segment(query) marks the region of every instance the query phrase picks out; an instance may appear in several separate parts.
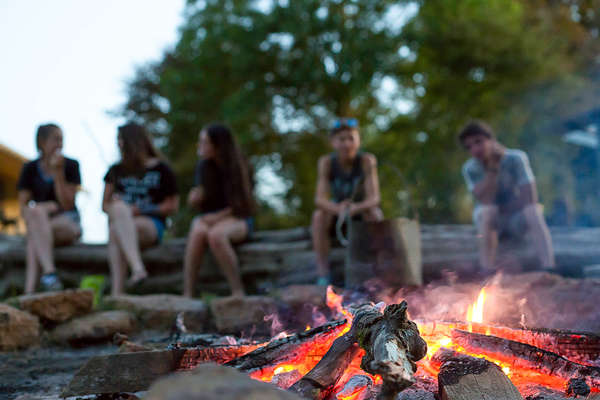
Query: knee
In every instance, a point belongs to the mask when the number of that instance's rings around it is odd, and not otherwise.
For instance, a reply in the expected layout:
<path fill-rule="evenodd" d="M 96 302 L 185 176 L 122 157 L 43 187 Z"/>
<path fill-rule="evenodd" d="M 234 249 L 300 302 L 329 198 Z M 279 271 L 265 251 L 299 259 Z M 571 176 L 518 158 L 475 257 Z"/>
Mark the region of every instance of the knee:
<path fill-rule="evenodd" d="M 313 228 L 321 228 L 326 226 L 328 222 L 329 216 L 325 211 L 318 209 L 313 212 L 312 220 L 312 224 Z"/>
<path fill-rule="evenodd" d="M 114 200 L 108 205 L 107 210 L 110 218 L 118 218 L 123 216 L 131 212 L 130 208 L 124 201 L 120 200 Z"/>
<path fill-rule="evenodd" d="M 36 221 L 47 216 L 47 215 L 43 207 L 39 206 L 34 206 L 36 207 L 27 207 L 26 210 L 25 214 L 25 218 L 27 221 L 36 220 Z"/>
<path fill-rule="evenodd" d="M 195 240 L 203 240 L 207 238 L 207 229 L 205 225 L 196 219 L 192 224 L 189 234 L 190 239 Z"/>
<path fill-rule="evenodd" d="M 222 247 L 227 241 L 228 240 L 225 234 L 219 230 L 213 229 L 214 230 L 210 230 L 207 234 L 207 237 L 209 244 L 211 248 L 220 247 Z"/>
<path fill-rule="evenodd" d="M 480 214 L 481 222 L 485 225 L 489 225 L 494 223 L 497 218 L 498 214 L 498 210 L 496 206 L 482 206 L 480 210 Z"/>

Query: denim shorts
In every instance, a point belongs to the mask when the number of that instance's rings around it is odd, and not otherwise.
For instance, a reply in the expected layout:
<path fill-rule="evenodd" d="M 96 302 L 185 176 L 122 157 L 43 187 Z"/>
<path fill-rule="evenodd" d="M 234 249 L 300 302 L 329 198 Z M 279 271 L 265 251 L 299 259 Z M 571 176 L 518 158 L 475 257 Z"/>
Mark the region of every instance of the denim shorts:
<path fill-rule="evenodd" d="M 154 216 L 146 216 L 151 219 L 151 220 L 155 226 L 157 233 L 157 244 L 160 244 L 164 235 L 164 232 L 166 228 L 165 224 L 161 218 Z"/>

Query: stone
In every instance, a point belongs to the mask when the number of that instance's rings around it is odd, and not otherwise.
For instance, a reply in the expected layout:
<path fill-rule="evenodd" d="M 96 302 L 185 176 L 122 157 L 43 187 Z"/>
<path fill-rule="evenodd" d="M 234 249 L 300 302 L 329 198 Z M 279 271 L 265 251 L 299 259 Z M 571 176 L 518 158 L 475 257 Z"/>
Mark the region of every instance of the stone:
<path fill-rule="evenodd" d="M 48 321 L 56 323 L 64 322 L 74 317 L 87 314 L 92 311 L 94 291 L 88 290 L 78 290 L 67 290 L 54 292 L 38 293 L 29 295 L 25 295 L 18 297 L 18 302 L 19 308 L 38 316 L 43 321 Z"/>
<path fill-rule="evenodd" d="M 0 351 L 10 351 L 29 347 L 39 345 L 40 339 L 40 324 L 38 318 L 24 311 L 19 310 L 6 304 L 0 304 Z"/>
<path fill-rule="evenodd" d="M 212 364 L 203 364 L 194 369 L 191 373 L 180 373 L 161 379 L 152 385 L 144 398 L 146 400 L 236 400 L 240 399 L 251 400 L 298 400 L 302 398 L 294 394 L 280 389 L 273 385 L 255 380 L 233 368 Z"/>
<path fill-rule="evenodd" d="M 208 322 L 208 308 L 203 301 L 196 299 L 191 299 L 176 295 L 158 294 L 156 295 L 132 295 L 110 296 L 104 298 L 104 304 L 111 309 L 123 310 L 131 312 L 135 314 L 143 327 L 153 329 L 170 329 L 174 324 L 178 314 L 183 313 L 183 324 L 188 332 L 202 332 L 206 329 Z"/>
<path fill-rule="evenodd" d="M 61 343 L 68 343 L 75 346 L 98 343 L 111 340 L 115 333 L 129 333 L 134 331 L 136 327 L 136 320 L 134 315 L 126 311 L 105 311 L 91 314 L 70 321 L 57 326 L 49 335 L 51 341 Z"/>
<path fill-rule="evenodd" d="M 295 308 L 304 307 L 305 305 L 309 305 L 318 307 L 322 307 L 326 306 L 326 286 L 320 285 L 291 285 L 280 289 L 280 299 L 284 302 Z"/>
<path fill-rule="evenodd" d="M 271 335 L 272 316 L 277 314 L 277 307 L 274 298 L 259 296 L 247 296 L 242 298 L 232 297 L 226 297 L 214 299 L 211 303 L 211 312 L 218 332 L 236 334 L 243 332 L 247 334 Z"/>

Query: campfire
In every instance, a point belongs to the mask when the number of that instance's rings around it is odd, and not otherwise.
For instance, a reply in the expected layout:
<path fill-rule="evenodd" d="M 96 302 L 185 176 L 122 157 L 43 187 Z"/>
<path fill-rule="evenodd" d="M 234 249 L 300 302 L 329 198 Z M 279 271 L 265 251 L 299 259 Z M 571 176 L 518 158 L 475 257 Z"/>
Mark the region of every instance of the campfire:
<path fill-rule="evenodd" d="M 410 387 L 432 392 L 439 391 L 442 398 L 469 398 L 451 395 L 456 392 L 473 390 L 469 377 L 485 374 L 492 384 L 487 390 L 496 390 L 499 398 L 522 398 L 531 387 L 542 387 L 575 395 L 586 395 L 600 390 L 600 369 L 597 358 L 600 353 L 600 337 L 554 330 L 518 329 L 485 324 L 486 290 L 482 289 L 472 305 L 467 308 L 464 321 L 411 321 L 407 319 L 407 303 L 403 302 L 387 306 L 380 304 L 342 306 L 343 298 L 328 287 L 327 303 L 338 320 L 292 335 L 280 334 L 278 339 L 256 345 L 241 357 L 238 346 L 231 346 L 211 361 L 225 363 L 249 374 L 252 378 L 274 384 L 284 389 L 294 391 L 308 398 L 350 400 L 377 398 L 395 398 L 397 392 Z M 193 368 L 201 360 L 188 357 L 181 369 Z M 391 353 L 382 354 L 391 344 L 394 349 Z M 514 397 L 505 396 L 516 386 Z M 457 375 L 450 379 L 441 379 L 449 374 Z"/>

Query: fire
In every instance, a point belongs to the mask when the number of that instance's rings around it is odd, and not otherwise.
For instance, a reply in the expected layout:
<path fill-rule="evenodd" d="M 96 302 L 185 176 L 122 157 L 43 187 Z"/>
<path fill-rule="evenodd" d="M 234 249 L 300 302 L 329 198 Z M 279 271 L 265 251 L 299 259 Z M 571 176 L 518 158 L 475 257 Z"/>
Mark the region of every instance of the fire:
<path fill-rule="evenodd" d="M 485 289 L 486 288 L 482 288 L 475 303 L 469 306 L 467 312 L 467 321 L 470 322 L 483 323 L 484 305 L 486 296 Z"/>

